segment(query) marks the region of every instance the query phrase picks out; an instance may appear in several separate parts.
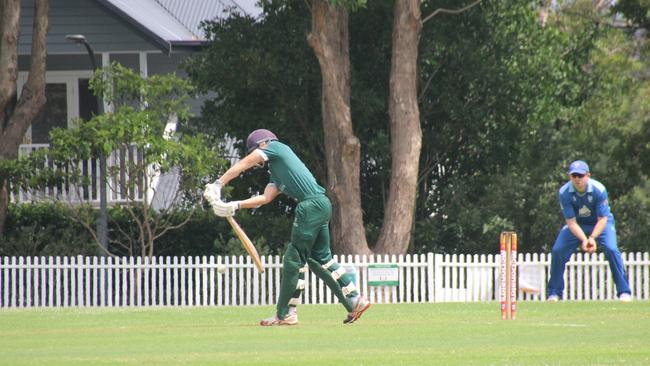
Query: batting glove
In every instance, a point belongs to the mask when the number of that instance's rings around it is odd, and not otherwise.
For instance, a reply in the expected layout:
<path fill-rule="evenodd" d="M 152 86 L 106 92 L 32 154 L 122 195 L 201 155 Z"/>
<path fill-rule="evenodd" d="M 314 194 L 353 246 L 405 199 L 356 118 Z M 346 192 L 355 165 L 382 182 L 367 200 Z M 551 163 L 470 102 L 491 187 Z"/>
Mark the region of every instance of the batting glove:
<path fill-rule="evenodd" d="M 214 183 L 207 184 L 203 193 L 204 198 L 212 205 L 221 199 L 221 191 L 223 186 L 221 182 L 217 179 Z"/>
<path fill-rule="evenodd" d="M 223 217 L 227 217 L 234 216 L 235 212 L 240 208 L 240 201 L 224 202 L 219 200 L 212 204 L 213 212 L 218 216 Z"/>

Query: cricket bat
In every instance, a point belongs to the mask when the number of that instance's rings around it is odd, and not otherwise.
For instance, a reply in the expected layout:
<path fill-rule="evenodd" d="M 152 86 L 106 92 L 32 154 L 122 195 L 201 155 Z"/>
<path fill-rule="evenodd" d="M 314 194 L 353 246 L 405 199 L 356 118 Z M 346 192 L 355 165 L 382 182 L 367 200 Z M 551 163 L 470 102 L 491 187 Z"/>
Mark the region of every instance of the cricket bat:
<path fill-rule="evenodd" d="M 233 217 L 229 216 L 226 218 L 237 236 L 240 240 L 244 248 L 252 259 L 259 272 L 262 273 L 264 272 L 264 268 L 261 262 L 261 260 L 255 247 L 247 235 L 239 225 L 234 219 Z"/>

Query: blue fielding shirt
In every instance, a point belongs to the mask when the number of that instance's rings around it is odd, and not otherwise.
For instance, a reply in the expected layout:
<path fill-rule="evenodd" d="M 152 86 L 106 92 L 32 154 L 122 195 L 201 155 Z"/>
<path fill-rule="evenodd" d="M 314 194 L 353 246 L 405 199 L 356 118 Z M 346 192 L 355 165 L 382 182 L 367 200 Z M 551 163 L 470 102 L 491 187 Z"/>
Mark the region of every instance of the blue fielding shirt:
<path fill-rule="evenodd" d="M 603 184 L 595 180 L 590 178 L 588 184 L 586 191 L 582 194 L 577 192 L 571 181 L 568 182 L 560 188 L 559 193 L 560 206 L 565 219 L 576 218 L 578 224 L 583 225 L 595 225 L 597 221 L 598 217 L 608 217 L 608 224 L 614 224 L 614 218 L 609 207 L 607 190 Z"/>

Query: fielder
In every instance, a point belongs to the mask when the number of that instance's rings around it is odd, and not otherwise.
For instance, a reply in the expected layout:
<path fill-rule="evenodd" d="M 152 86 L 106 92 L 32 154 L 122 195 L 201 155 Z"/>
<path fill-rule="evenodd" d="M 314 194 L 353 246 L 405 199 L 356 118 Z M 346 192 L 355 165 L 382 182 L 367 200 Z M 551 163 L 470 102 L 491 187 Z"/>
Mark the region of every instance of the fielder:
<path fill-rule="evenodd" d="M 584 161 L 578 160 L 571 164 L 568 171 L 569 181 L 560 188 L 559 193 L 560 205 L 566 224 L 559 233 L 552 249 L 551 276 L 548 285 L 548 300 L 555 302 L 561 299 L 564 289 L 564 276 L 565 266 L 576 247 L 580 246 L 583 251 L 590 253 L 595 252 L 600 243 L 609 263 L 619 298 L 623 302 L 631 301 L 631 291 L 628 284 L 627 276 L 620 252 L 617 246 L 617 241 L 614 218 L 609 208 L 607 191 L 604 185 L 594 179 L 590 179 L 589 167 Z"/>
<path fill-rule="evenodd" d="M 275 315 L 260 321 L 261 326 L 290 325 L 298 324 L 298 317 L 296 307 L 301 301 L 301 295 L 305 285 L 304 276 L 309 267 L 333 292 L 349 313 L 343 323 L 348 324 L 355 322 L 370 307 L 370 302 L 360 295 L 346 270 L 333 260 L 330 247 L 329 221 L 331 216 L 331 204 L 325 193 L 325 189 L 318 184 L 310 171 L 288 146 L 279 141 L 273 133 L 264 129 L 257 129 L 248 136 L 246 143 L 248 155 L 228 169 L 215 183 L 206 185 L 204 196 L 211 204 L 215 213 L 222 217 L 233 216 L 236 210 L 242 208 L 255 208 L 272 202 L 280 193 L 284 193 L 298 201 L 291 236 L 291 240 L 284 254 L 281 284 Z M 263 194 L 240 201 L 222 202 L 221 197 L 221 188 L 245 171 L 256 166 L 263 166 L 267 162 L 270 173 L 270 181 Z"/>

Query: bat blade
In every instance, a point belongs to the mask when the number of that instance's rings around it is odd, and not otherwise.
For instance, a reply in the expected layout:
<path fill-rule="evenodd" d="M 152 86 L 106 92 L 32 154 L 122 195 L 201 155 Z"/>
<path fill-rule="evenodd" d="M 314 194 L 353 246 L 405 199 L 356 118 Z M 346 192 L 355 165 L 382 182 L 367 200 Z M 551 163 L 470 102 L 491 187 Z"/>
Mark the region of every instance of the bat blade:
<path fill-rule="evenodd" d="M 264 273 L 264 268 L 261 262 L 261 260 L 257 251 L 251 240 L 249 239 L 247 235 L 239 225 L 234 219 L 233 217 L 226 217 L 226 218 L 233 229 L 235 233 L 240 240 L 244 248 L 249 255 L 252 259 L 255 265 L 260 273 Z"/>

